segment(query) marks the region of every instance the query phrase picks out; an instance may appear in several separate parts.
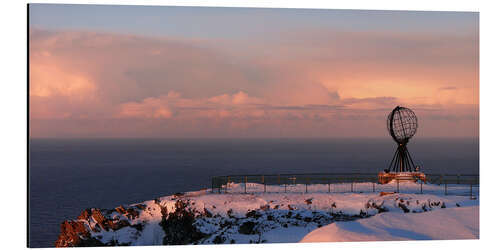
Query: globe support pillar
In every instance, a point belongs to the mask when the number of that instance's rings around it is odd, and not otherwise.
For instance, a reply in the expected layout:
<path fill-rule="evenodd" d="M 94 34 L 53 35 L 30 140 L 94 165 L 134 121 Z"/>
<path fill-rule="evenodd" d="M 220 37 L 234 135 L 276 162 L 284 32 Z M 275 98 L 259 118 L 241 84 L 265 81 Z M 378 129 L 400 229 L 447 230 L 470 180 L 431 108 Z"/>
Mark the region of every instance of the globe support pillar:
<path fill-rule="evenodd" d="M 406 146 L 406 144 L 399 144 L 388 169 L 389 169 L 390 172 L 412 172 L 416 171 L 416 168 L 409 152 Z"/>

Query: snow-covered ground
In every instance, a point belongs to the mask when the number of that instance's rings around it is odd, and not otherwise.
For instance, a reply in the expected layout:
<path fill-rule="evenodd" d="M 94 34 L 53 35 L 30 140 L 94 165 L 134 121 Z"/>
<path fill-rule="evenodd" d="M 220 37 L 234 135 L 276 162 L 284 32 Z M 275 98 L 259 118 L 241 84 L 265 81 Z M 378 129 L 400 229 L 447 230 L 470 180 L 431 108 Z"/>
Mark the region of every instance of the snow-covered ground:
<path fill-rule="evenodd" d="M 356 190 L 366 190 L 360 193 L 340 192 L 340 185 L 334 191 L 331 185 L 328 193 L 328 185 L 308 185 L 306 194 L 304 185 L 287 186 L 287 192 L 280 191 L 278 186 L 267 186 L 264 194 L 262 184 L 247 183 L 247 193 L 244 193 L 244 184 L 233 184 L 228 185 L 228 193 L 212 193 L 210 189 L 163 197 L 157 199 L 110 210 L 93 210 L 71 222 L 83 224 L 89 234 L 79 232 L 75 235 L 87 235 L 84 242 L 101 243 L 105 245 L 131 245 L 253 243 L 329 241 L 394 240 L 417 239 L 462 239 L 479 238 L 478 217 L 479 199 L 478 190 L 474 189 L 473 200 L 470 196 L 470 186 L 460 185 L 449 186 L 448 191 L 451 195 L 444 195 L 442 186 L 425 184 L 421 187 L 425 193 L 420 194 L 420 184 L 410 183 L 400 183 L 400 193 L 393 193 L 396 184 L 377 185 L 374 193 L 372 183 L 356 183 Z M 67 231 L 61 234 L 59 242 L 60 246 L 69 246 L 75 242 L 69 226 Z M 350 191 L 350 184 L 345 184 L 347 191 Z"/>
<path fill-rule="evenodd" d="M 317 229 L 306 235 L 300 242 L 335 242 L 352 241 L 415 240 L 438 240 L 461 239 L 479 239 L 479 206 L 471 206 L 469 207 L 459 207 L 433 211 L 425 213 L 405 214 L 384 213 L 376 215 L 372 217 L 360 220 L 347 222 L 337 222 Z"/>

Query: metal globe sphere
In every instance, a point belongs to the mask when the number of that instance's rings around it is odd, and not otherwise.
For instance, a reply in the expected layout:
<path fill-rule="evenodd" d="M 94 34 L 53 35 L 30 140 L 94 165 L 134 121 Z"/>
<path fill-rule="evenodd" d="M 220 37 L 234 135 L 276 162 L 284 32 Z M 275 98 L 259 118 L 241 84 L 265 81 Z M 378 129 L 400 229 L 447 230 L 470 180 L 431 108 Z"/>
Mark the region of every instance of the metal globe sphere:
<path fill-rule="evenodd" d="M 407 143 L 409 139 L 415 135 L 417 130 L 418 126 L 417 118 L 414 112 L 410 109 L 403 107 L 398 106 L 394 108 L 387 118 L 387 128 L 390 134 L 395 141 L 400 144 L 404 144 Z"/>

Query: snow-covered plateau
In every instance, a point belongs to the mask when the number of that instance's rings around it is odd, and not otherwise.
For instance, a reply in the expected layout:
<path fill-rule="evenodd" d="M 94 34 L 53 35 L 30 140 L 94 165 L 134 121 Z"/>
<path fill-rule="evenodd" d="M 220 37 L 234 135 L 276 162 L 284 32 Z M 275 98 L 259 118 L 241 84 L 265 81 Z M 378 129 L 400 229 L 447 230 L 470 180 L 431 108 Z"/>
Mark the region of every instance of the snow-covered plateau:
<path fill-rule="evenodd" d="M 268 189 L 264 194 L 261 184 L 247 183 L 247 190 L 255 190 L 249 193 L 235 192 L 244 190 L 244 185 L 231 183 L 232 193 L 212 193 L 210 189 L 162 197 L 136 204 L 120 206 L 114 209 L 102 209 L 92 208 L 84 210 L 80 216 L 74 220 L 64 221 L 61 225 L 61 232 L 56 242 L 56 247 L 81 246 L 155 245 L 243 243 L 312 242 L 443 239 L 479 239 L 479 197 L 467 195 L 469 189 L 467 185 L 450 187 L 452 195 L 444 195 L 442 185 L 423 184 L 424 194 L 420 194 L 421 186 L 416 183 L 400 183 L 400 193 L 380 192 L 381 186 L 377 184 L 377 192 L 328 192 L 327 184 L 309 185 L 307 193 L 298 191 L 303 189 L 299 185 L 291 186 L 286 193 L 281 190 Z M 358 190 L 370 190 L 372 183 L 356 183 Z M 395 182 L 382 186 L 388 190 L 394 190 Z"/>

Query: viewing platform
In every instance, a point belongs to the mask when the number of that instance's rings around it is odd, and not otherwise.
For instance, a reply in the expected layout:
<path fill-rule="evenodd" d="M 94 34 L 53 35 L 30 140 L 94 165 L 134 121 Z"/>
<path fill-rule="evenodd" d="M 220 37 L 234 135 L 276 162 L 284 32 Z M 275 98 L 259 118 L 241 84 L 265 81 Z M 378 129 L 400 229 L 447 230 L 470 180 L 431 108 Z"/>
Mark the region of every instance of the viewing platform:
<path fill-rule="evenodd" d="M 217 176 L 211 177 L 211 185 L 210 192 L 215 193 L 258 193 L 262 192 L 281 193 L 306 193 L 313 192 L 336 193 L 378 193 L 376 192 L 415 193 L 419 194 L 426 193 L 438 193 L 448 195 L 464 195 L 472 197 L 479 195 L 479 175 L 475 174 L 425 174 L 421 172 L 383 172 L 378 174 L 374 173 L 314 173 L 246 175 L 239 175 Z"/>
<path fill-rule="evenodd" d="M 381 184 L 386 184 L 394 180 L 405 181 L 411 181 L 415 182 L 419 181 L 426 182 L 426 175 L 422 172 L 380 172 L 378 175 L 378 182 Z"/>

